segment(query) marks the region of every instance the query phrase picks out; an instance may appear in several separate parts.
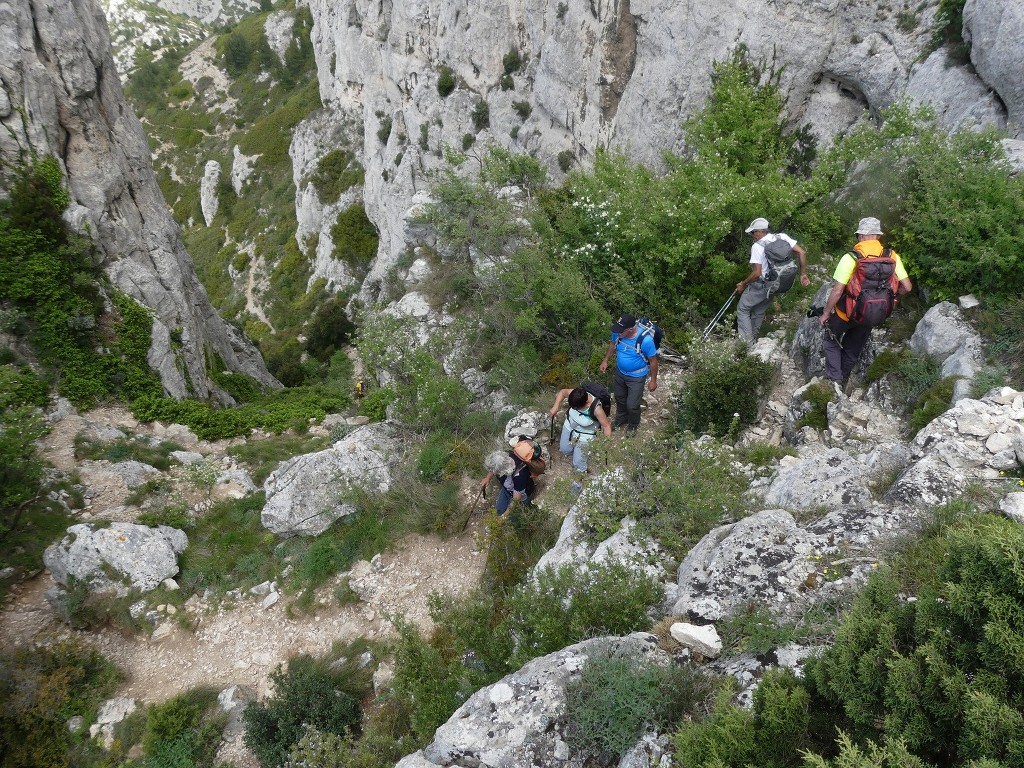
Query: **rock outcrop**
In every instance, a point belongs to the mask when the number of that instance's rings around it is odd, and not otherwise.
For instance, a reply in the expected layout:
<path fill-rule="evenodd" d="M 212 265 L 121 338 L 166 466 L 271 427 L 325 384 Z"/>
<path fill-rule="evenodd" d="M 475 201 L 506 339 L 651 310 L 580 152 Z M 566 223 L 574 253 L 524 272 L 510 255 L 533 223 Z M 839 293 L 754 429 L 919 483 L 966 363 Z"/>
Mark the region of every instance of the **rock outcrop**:
<path fill-rule="evenodd" d="M 178 572 L 177 556 L 188 546 L 188 537 L 183 531 L 166 526 L 152 527 L 130 523 L 114 523 L 107 527 L 96 527 L 86 524 L 72 525 L 62 540 L 46 549 L 43 558 L 55 581 L 62 586 L 67 586 L 70 576 L 87 584 L 91 592 L 114 592 L 121 596 L 126 595 L 129 586 L 144 592 L 153 590 L 165 579 L 175 576 Z"/>
<path fill-rule="evenodd" d="M 269 531 L 282 536 L 306 535 L 318 536 L 338 519 L 356 513 L 357 507 L 344 496 L 356 487 L 375 492 L 387 492 L 392 482 L 392 468 L 402 460 L 402 452 L 396 438 L 399 432 L 388 423 L 377 423 L 358 428 L 328 449 L 295 457 L 284 462 L 268 477 L 265 486 L 267 500 L 261 515 L 261 522 Z"/>
<path fill-rule="evenodd" d="M 522 669 L 475 693 L 435 733 L 434 740 L 425 748 L 402 759 L 395 768 L 437 768 L 441 766 L 544 766 L 551 768 L 570 765 L 571 751 L 567 743 L 566 726 L 566 688 L 576 679 L 592 655 L 613 653 L 659 663 L 668 663 L 669 657 L 658 648 L 655 636 L 645 633 L 636 633 L 622 638 L 599 638 L 582 642 L 528 663 Z"/>
<path fill-rule="evenodd" d="M 148 362 L 158 372 L 166 392 L 172 396 L 227 397 L 208 377 L 208 355 L 215 352 L 230 370 L 245 373 L 268 386 L 278 386 L 255 349 L 242 334 L 220 318 L 199 281 L 154 176 L 148 144 L 140 123 L 124 98 L 114 63 L 105 19 L 96 1 L 43 3 L 38 0 L 18 0 L 0 6 L 0 154 L 0 187 L 6 187 L 7 174 L 34 154 L 57 158 L 66 174 L 72 204 L 64 216 L 75 229 L 92 237 L 103 255 L 103 265 L 114 286 L 153 310 L 156 316 Z"/>

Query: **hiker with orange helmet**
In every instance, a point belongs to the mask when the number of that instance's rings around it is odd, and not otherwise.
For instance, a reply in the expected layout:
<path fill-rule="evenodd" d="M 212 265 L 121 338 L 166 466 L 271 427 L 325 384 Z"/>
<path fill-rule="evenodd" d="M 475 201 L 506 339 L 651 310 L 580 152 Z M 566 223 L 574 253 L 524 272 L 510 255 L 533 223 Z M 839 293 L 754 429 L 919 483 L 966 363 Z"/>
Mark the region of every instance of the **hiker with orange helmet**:
<path fill-rule="evenodd" d="M 538 468 L 543 472 L 543 462 L 532 439 L 525 435 L 511 437 L 510 444 L 513 450 L 506 452 L 502 451 L 489 455 L 484 465 L 490 470 L 487 475 L 481 482 L 481 487 L 485 487 L 496 476 L 501 485 L 495 506 L 499 515 L 505 516 L 514 499 L 519 504 L 529 503 L 535 492 L 534 474 Z"/>

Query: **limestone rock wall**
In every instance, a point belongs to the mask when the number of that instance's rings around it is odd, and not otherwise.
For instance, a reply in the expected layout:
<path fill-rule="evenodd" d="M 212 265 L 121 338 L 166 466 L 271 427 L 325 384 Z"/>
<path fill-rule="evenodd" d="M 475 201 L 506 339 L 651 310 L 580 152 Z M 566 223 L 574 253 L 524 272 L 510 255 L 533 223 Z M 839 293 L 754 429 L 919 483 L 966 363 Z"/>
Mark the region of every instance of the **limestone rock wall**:
<path fill-rule="evenodd" d="M 96 0 L 15 0 L 0 5 L 0 159 L 0 189 L 4 189 L 3 174 L 34 154 L 56 156 L 66 172 L 72 203 L 66 217 L 78 230 L 91 234 L 104 256 L 104 266 L 114 285 L 156 312 L 149 362 L 158 371 L 167 394 L 179 397 L 191 394 L 201 397 L 220 394 L 207 375 L 207 356 L 216 352 L 230 370 L 247 373 L 268 386 L 277 386 L 257 351 L 239 332 L 220 318 L 199 281 L 155 178 L 147 142 L 140 123 L 125 101 L 112 57 L 106 21 Z M 180 339 L 180 346 L 171 344 L 172 333 Z"/>
<path fill-rule="evenodd" d="M 932 34 L 937 3 L 929 2 L 901 14 L 888 0 L 723 0 L 700 4 L 679 0 L 521 0 L 482 4 L 458 0 L 307 0 L 315 22 L 313 34 L 322 98 L 327 108 L 347 117 L 361 116 L 366 184 L 364 195 L 368 215 L 381 231 L 379 258 L 363 291 L 364 299 L 375 299 L 375 284 L 410 244 L 406 239 L 414 197 L 429 185 L 425 174 L 440 164 L 443 144 L 461 149 L 464 135 L 475 134 L 477 144 L 495 142 L 542 159 L 557 178 L 561 161 L 586 162 L 602 146 L 622 150 L 638 161 L 658 166 L 662 150 L 682 150 L 681 122 L 702 107 L 709 92 L 712 63 L 727 58 L 739 46 L 779 70 L 794 124 L 808 123 L 825 143 L 868 111 L 875 113 L 905 96 L 934 104 L 941 119 L 952 126 L 965 121 L 1003 126 L 1020 108 L 1020 68 L 1006 50 L 1022 11 L 1004 9 L 1002 0 L 969 0 L 965 14 L 967 34 L 995 42 L 1002 53 L 974 57 L 979 75 L 965 68 L 946 69 L 944 53 L 919 62 Z M 436 90 L 442 65 L 452 69 L 459 87 L 444 98 Z M 482 100 L 489 106 L 489 126 L 477 130 L 470 114 Z M 505 56 L 514 49 L 521 55 L 523 66 L 506 77 Z M 389 121 L 392 130 L 383 141 L 377 131 Z"/>

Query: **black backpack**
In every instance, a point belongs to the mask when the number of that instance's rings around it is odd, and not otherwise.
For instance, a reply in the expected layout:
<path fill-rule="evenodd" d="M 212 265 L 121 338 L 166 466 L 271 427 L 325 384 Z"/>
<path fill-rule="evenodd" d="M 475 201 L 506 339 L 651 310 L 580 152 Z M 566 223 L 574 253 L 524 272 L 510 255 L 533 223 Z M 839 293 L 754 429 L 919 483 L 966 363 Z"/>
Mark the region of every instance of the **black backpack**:
<path fill-rule="evenodd" d="M 609 390 L 599 383 L 593 382 L 584 382 L 583 387 L 587 392 L 595 397 L 595 401 L 600 403 L 606 416 L 610 418 L 612 399 Z M 597 419 L 593 415 L 593 403 L 589 411 L 591 417 Z"/>
<path fill-rule="evenodd" d="M 778 237 L 776 239 L 763 245 L 768 267 L 764 279 L 769 285 L 769 295 L 776 295 L 784 293 L 790 289 L 795 282 L 798 272 L 798 264 L 794 256 L 794 250 L 785 239 Z"/>

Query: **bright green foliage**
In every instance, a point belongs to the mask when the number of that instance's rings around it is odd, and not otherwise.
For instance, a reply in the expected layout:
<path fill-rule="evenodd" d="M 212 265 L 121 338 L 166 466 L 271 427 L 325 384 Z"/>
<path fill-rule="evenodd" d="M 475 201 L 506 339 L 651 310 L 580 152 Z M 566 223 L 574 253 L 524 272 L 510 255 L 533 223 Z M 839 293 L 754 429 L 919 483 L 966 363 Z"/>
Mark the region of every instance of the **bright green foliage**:
<path fill-rule="evenodd" d="M 198 768 L 212 768 L 215 754 L 220 743 L 225 716 L 219 712 L 217 705 L 217 690 L 210 688 L 202 688 L 183 693 L 161 704 L 151 706 L 147 709 L 142 744 L 146 757 L 145 768 L 161 766 L 194 766 Z"/>
<path fill-rule="evenodd" d="M 881 219 L 889 242 L 895 244 L 912 276 L 928 285 L 936 299 L 945 299 L 971 292 L 992 296 L 1019 296 L 1024 288 L 1018 244 L 1024 233 L 1024 178 L 1011 175 L 998 134 L 965 130 L 949 134 L 935 122 L 933 115 L 925 111 L 913 112 L 905 105 L 897 105 L 884 112 L 881 130 L 865 125 L 837 144 L 819 169 L 823 178 L 837 172 L 840 182 L 850 175 L 850 189 L 843 195 L 851 209 L 849 221 L 856 221 L 857 211 L 870 210 Z"/>
<path fill-rule="evenodd" d="M 757 419 L 760 403 L 770 390 L 775 373 L 771 365 L 749 353 L 745 344 L 736 340 L 721 342 L 709 341 L 692 353 L 691 373 L 679 404 L 678 419 L 680 428 L 697 433 L 708 433 L 719 437 L 753 423 Z"/>
<path fill-rule="evenodd" d="M 756 765 L 760 768 L 788 768 L 801 764 L 799 751 L 807 746 L 807 735 L 812 719 L 812 705 L 810 695 L 799 679 L 789 670 L 776 669 L 768 672 L 758 686 L 752 712 L 742 710 L 731 703 L 728 689 L 721 690 L 711 715 L 706 720 L 685 723 L 674 738 L 676 755 L 682 764 L 696 768 L 744 768 L 749 765 Z"/>
<path fill-rule="evenodd" d="M 252 46 L 244 35 L 237 30 L 230 33 L 223 41 L 225 69 L 233 77 L 238 77 L 244 72 L 252 59 Z"/>
<path fill-rule="evenodd" d="M 945 536 L 945 559 L 940 560 L 931 581 L 922 586 L 916 603 L 904 602 L 898 582 L 883 574 L 873 578 L 850 618 L 841 625 L 836 644 L 807 673 L 823 696 L 843 708 L 854 735 L 875 738 L 880 722 L 889 737 L 901 739 L 910 751 L 924 759 L 942 764 L 962 764 L 970 760 L 993 759 L 1016 765 L 1024 758 L 1024 602 L 1024 534 L 1016 522 L 982 515 L 950 529 Z"/>
<path fill-rule="evenodd" d="M 660 732 L 687 716 L 703 710 L 714 689 L 713 679 L 692 668 L 683 666 L 664 666 L 635 658 L 603 654 L 590 658 L 578 679 L 569 684 L 566 693 L 567 733 L 570 745 L 579 752 L 608 753 L 619 758 L 647 731 Z"/>
<path fill-rule="evenodd" d="M 900 741 L 887 741 L 883 747 L 879 747 L 875 742 L 868 740 L 866 749 L 860 749 L 846 733 L 841 733 L 837 743 L 839 747 L 839 754 L 829 761 L 816 754 L 806 754 L 803 761 L 804 768 L 929 768 L 929 765 L 907 751 L 906 746 Z M 970 763 L 971 768 L 1001 768 L 997 762 L 984 763 Z"/>
<path fill-rule="evenodd" d="M 360 710 L 357 700 L 349 693 L 345 692 L 346 685 L 342 673 L 332 671 L 324 662 L 318 662 L 309 656 L 300 656 L 290 660 L 287 671 L 279 668 L 271 675 L 275 695 L 266 701 L 249 705 L 243 715 L 245 726 L 245 744 L 253 750 L 263 768 L 273 768 L 281 764 L 288 756 L 290 749 L 303 736 L 303 724 L 311 725 L 321 731 L 340 735 L 359 726 Z"/>
<path fill-rule="evenodd" d="M 320 200 L 328 205 L 337 201 L 341 194 L 354 186 L 363 184 L 365 172 L 361 165 L 350 150 L 338 149 L 330 152 L 320 159 L 315 172 L 310 181 L 316 189 Z"/>
<path fill-rule="evenodd" d="M 917 406 L 911 416 L 910 423 L 911 431 L 914 435 L 934 419 L 951 408 L 955 384 L 959 377 L 951 376 L 940 380 L 924 391 L 918 399 Z"/>
<path fill-rule="evenodd" d="M 910 417 L 911 432 L 916 433 L 932 420 L 946 411 L 951 406 L 953 391 L 957 377 L 942 378 L 940 366 L 936 360 L 911 353 L 907 348 L 894 351 L 886 350 L 879 354 L 868 368 L 867 377 L 869 382 L 885 379 L 892 394 L 893 404 Z"/>
<path fill-rule="evenodd" d="M 77 714 L 90 719 L 101 701 L 112 694 L 122 677 L 114 665 L 97 652 L 83 647 L 72 641 L 63 641 L 47 646 L 6 649 L 0 655 L 0 761 L 6 768 L 59 768 L 75 764 L 76 753 L 80 751 L 66 725 L 68 719 Z"/>
<path fill-rule="evenodd" d="M 213 440 L 248 434 L 252 429 L 259 428 L 279 433 L 289 428 L 303 430 L 311 418 L 322 419 L 326 414 L 344 410 L 350 401 L 347 394 L 326 386 L 300 387 L 272 392 L 236 408 L 218 409 L 207 403 L 195 400 L 176 400 L 169 398 L 142 397 L 133 403 L 133 414 L 142 421 L 159 421 L 183 424 L 190 427 L 202 439 Z"/>
<path fill-rule="evenodd" d="M 951 57 L 956 63 L 968 63 L 970 59 L 970 47 L 963 39 L 962 33 L 963 25 L 963 11 L 967 0 L 939 0 L 935 21 L 935 29 L 929 47 L 934 50 L 944 45 L 948 46 Z"/>
<path fill-rule="evenodd" d="M 360 204 L 353 204 L 339 213 L 336 222 L 331 228 L 330 234 L 334 247 L 334 258 L 342 260 L 349 265 L 359 274 L 365 273 L 377 252 L 379 237 L 376 229 L 366 215 L 364 207 Z"/>
<path fill-rule="evenodd" d="M 601 290 L 611 314 L 627 308 L 658 318 L 668 329 L 692 321 L 695 309 L 717 307 L 747 268 L 750 239 L 740 235 L 740 225 L 757 216 L 767 216 L 775 227 L 781 223 L 803 243 L 830 241 L 836 233 L 836 218 L 817 201 L 840 185 L 828 178 L 806 178 L 790 170 L 793 139 L 782 135 L 781 97 L 774 83 L 760 84 L 760 72 L 741 56 L 715 66 L 712 93 L 703 113 L 687 123 L 690 154 L 686 158 L 667 156 L 668 172 L 660 176 L 619 156 L 598 152 L 591 171 L 574 173 L 559 192 L 544 198 L 544 207 L 554 228 L 549 250 L 572 260 L 579 271 Z"/>
<path fill-rule="evenodd" d="M 741 175 L 758 176 L 765 172 L 778 174 L 785 166 L 793 139 L 782 135 L 784 99 L 777 82 L 777 73 L 772 73 L 764 83 L 761 73 L 741 47 L 729 61 L 716 64 L 712 72 L 712 95 L 703 111 L 685 123 L 689 147 L 698 154 L 706 155 L 715 154 L 722 158 L 727 166 Z"/>

